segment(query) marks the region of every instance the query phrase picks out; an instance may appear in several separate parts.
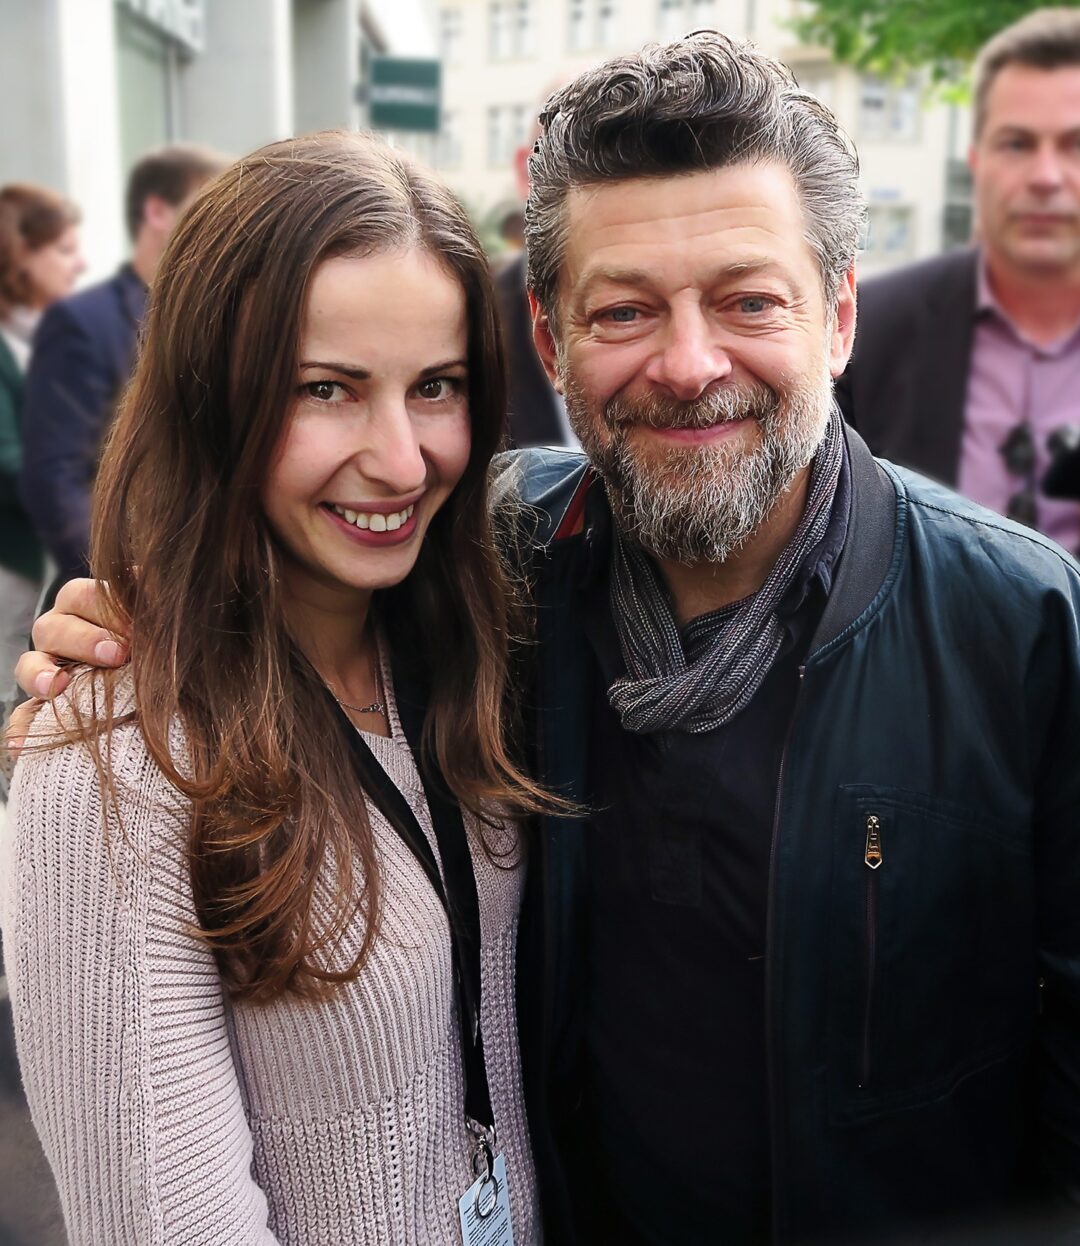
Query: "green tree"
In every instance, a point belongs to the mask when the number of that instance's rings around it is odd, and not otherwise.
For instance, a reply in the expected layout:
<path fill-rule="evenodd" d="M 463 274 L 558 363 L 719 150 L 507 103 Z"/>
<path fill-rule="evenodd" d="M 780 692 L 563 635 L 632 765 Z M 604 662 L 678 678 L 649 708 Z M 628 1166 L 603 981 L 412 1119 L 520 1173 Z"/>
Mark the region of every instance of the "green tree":
<path fill-rule="evenodd" d="M 915 69 L 929 69 L 935 83 L 957 82 L 983 44 L 998 31 L 1034 9 L 1046 6 L 1033 0 L 815 0 L 807 14 L 794 23 L 801 39 L 828 48 L 838 60 L 884 75 L 895 75 Z M 1077 7 L 1078 0 L 1068 7 Z"/>

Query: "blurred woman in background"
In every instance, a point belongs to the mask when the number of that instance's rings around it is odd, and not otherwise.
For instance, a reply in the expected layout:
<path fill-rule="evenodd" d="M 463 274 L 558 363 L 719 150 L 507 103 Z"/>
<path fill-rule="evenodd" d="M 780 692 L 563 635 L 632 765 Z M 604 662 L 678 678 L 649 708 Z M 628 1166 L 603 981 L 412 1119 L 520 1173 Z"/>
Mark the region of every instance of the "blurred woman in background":
<path fill-rule="evenodd" d="M 79 211 L 73 203 L 46 188 L 28 184 L 10 184 L 0 188 L 0 710 L 6 707 L 16 694 L 12 667 L 25 646 L 44 573 L 43 552 L 16 491 L 22 459 L 21 410 L 23 378 L 29 361 L 33 332 L 45 308 L 69 294 L 85 266 L 79 239 Z"/>

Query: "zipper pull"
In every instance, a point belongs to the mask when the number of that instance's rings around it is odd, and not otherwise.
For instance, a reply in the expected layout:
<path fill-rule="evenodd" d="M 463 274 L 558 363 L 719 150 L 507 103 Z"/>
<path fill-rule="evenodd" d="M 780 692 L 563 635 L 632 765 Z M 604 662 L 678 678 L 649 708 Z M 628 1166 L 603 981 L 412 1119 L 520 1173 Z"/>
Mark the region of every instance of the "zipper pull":
<path fill-rule="evenodd" d="M 867 867 L 873 870 L 877 869 L 882 865 L 883 857 L 880 820 L 878 816 L 871 814 L 866 817 L 866 841 L 864 861 Z"/>

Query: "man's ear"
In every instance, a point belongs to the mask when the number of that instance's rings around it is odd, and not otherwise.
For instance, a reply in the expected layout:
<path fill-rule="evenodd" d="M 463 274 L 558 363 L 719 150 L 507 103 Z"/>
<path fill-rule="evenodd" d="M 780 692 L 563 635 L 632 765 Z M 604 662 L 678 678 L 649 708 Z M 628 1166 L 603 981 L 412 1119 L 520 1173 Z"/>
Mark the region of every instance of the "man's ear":
<path fill-rule="evenodd" d="M 144 223 L 154 232 L 163 236 L 168 236 L 175 225 L 179 213 L 177 207 L 169 203 L 159 195 L 149 194 L 144 201 L 142 213 Z"/>
<path fill-rule="evenodd" d="M 548 377 L 557 392 L 562 393 L 562 388 L 558 373 L 557 358 L 558 354 L 548 315 L 530 290 L 528 296 L 532 320 L 534 345 Z"/>
<path fill-rule="evenodd" d="M 845 370 L 853 348 L 856 323 L 856 280 L 855 265 L 853 264 L 842 280 L 838 289 L 833 314 L 833 324 L 830 342 L 830 373 L 833 378 L 840 376 Z"/>

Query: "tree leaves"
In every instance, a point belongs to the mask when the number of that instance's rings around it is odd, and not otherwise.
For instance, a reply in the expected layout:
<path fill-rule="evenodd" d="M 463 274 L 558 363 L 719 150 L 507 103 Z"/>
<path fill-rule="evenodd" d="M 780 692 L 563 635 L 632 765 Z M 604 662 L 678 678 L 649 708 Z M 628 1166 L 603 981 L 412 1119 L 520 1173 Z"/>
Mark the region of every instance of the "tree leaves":
<path fill-rule="evenodd" d="M 940 84 L 957 83 L 963 76 L 981 46 L 998 31 L 1044 4 L 1034 0 L 815 0 L 793 24 L 802 41 L 826 47 L 837 60 L 886 77 L 894 77 L 915 70 L 928 70 L 932 81 Z"/>

